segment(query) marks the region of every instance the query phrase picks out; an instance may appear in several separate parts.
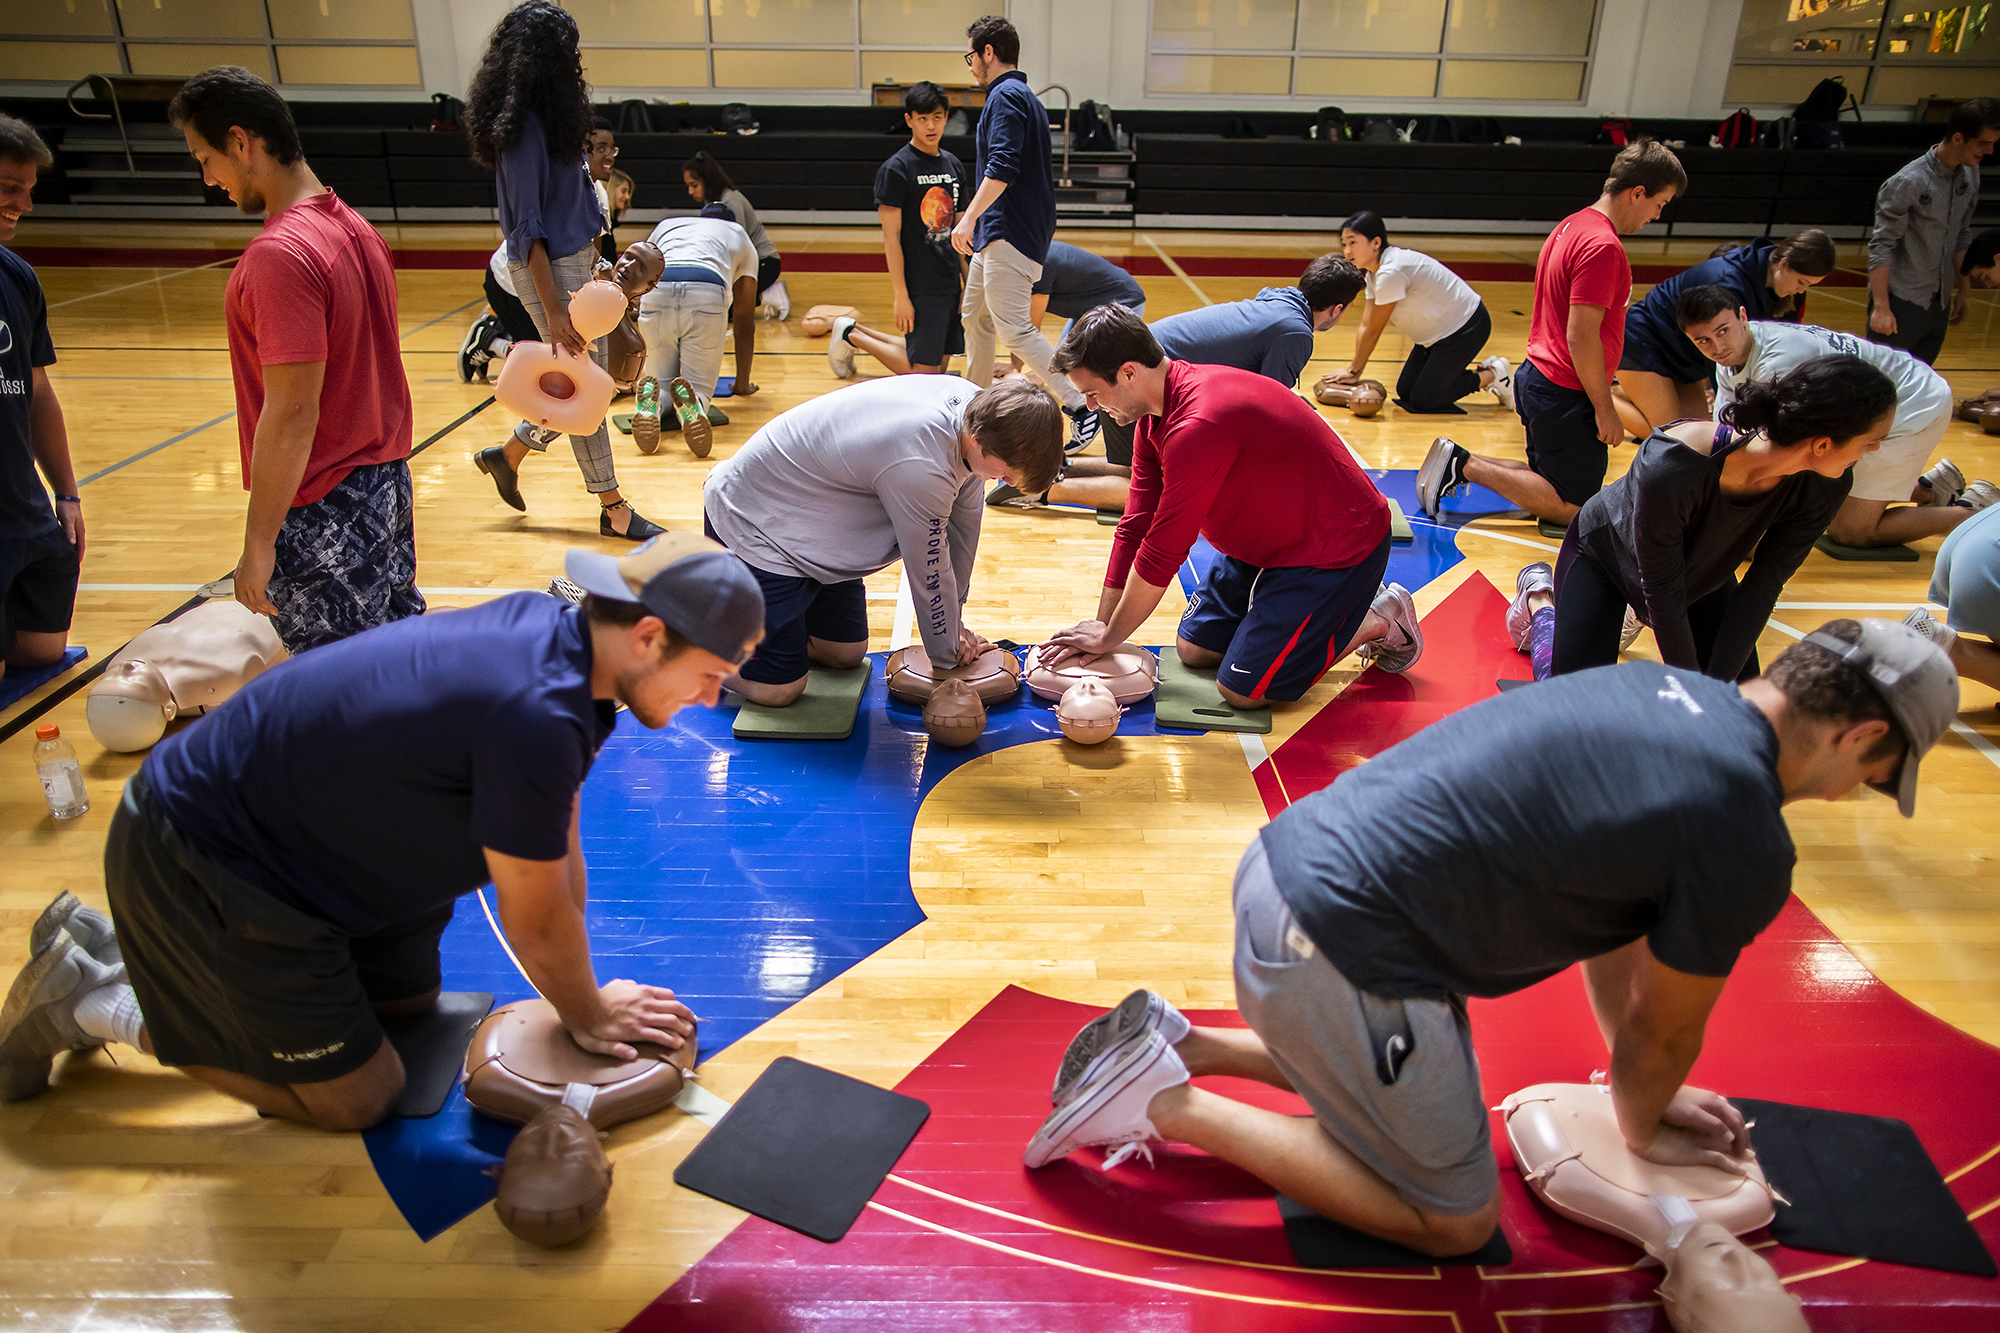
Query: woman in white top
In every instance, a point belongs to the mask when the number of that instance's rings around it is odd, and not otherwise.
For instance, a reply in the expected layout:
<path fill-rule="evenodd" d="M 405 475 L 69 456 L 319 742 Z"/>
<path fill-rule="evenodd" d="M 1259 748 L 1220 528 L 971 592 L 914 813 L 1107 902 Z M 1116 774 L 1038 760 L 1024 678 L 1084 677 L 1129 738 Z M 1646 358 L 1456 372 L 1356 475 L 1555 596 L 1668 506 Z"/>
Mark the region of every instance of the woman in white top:
<path fill-rule="evenodd" d="M 1505 358 L 1492 356 L 1473 364 L 1491 333 L 1490 315 L 1475 291 L 1442 264 L 1424 253 L 1390 245 L 1382 220 L 1373 211 L 1362 211 L 1343 222 L 1341 234 L 1343 255 L 1366 274 L 1365 300 L 1354 356 L 1348 369 L 1332 376 L 1337 383 L 1358 383 L 1382 334 L 1391 324 L 1413 343 L 1396 386 L 1397 404 L 1409 413 L 1462 414 L 1455 401 L 1477 391 L 1490 391 L 1511 410 L 1511 366 Z"/>
<path fill-rule="evenodd" d="M 782 259 L 753 207 L 717 159 L 705 150 L 696 153 L 683 164 L 683 180 L 688 193 L 696 204 L 719 203 L 725 205 L 748 235 L 759 259 L 757 278 L 760 305 L 766 307 L 766 316 L 781 319 L 789 318 L 789 299 L 781 277 Z"/>

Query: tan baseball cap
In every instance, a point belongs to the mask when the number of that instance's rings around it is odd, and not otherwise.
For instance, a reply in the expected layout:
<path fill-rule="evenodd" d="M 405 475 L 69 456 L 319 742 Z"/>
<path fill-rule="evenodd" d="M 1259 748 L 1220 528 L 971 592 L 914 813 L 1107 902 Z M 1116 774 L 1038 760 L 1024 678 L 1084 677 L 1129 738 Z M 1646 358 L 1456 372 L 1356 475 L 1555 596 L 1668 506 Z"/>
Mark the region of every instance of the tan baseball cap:
<path fill-rule="evenodd" d="M 622 557 L 572 548 L 565 559 L 568 578 L 589 593 L 609 599 L 643 604 L 671 628 L 704 650 L 737 666 L 749 658 L 764 630 L 765 603 L 759 584 L 747 565 L 720 545 L 700 534 L 669 532 L 653 537 Z"/>

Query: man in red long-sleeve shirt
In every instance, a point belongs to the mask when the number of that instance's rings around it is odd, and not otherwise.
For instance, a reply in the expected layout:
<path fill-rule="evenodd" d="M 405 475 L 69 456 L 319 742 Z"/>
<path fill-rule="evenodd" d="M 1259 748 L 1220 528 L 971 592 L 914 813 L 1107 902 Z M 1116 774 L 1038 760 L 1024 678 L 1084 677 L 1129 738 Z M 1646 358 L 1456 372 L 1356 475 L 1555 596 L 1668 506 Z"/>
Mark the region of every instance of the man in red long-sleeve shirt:
<path fill-rule="evenodd" d="M 1125 307 L 1105 304 L 1076 320 L 1051 363 L 1093 406 L 1136 428 L 1130 498 L 1116 535 L 1097 615 L 1049 640 L 1083 655 L 1099 654 L 1130 638 L 1153 612 L 1200 534 L 1221 553 L 1192 595 L 1175 644 L 1186 666 L 1218 669 L 1218 686 L 1225 700 L 1242 709 L 1298 699 L 1335 661 L 1357 650 L 1384 670 L 1404 671 L 1418 659 L 1423 645 L 1408 591 L 1382 582 L 1390 547 L 1388 505 L 1340 438 L 1309 404 L 1249 371 L 1169 360 L 1142 320 Z"/>

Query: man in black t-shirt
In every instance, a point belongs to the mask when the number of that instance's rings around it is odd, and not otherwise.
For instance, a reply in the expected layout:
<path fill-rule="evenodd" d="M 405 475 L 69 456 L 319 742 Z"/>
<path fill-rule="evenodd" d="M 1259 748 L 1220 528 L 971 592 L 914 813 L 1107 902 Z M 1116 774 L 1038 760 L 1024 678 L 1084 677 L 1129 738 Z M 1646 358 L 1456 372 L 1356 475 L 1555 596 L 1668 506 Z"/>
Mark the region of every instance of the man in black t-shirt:
<path fill-rule="evenodd" d="M 847 317 L 835 321 L 827 358 L 838 378 L 853 376 L 855 350 L 865 351 L 896 373 L 941 373 L 953 355 L 963 354 L 964 339 L 960 313 L 962 262 L 950 242 L 951 229 L 968 196 L 968 175 L 961 161 L 940 146 L 950 106 L 943 88 L 933 82 L 918 82 L 904 93 L 904 117 L 913 137 L 878 169 L 874 188 L 892 287 L 897 335 L 870 329 Z"/>
<path fill-rule="evenodd" d="M 33 269 L 9 249 L 0 249 L 0 677 L 10 670 L 36 670 L 58 662 L 66 649 L 85 538 L 81 506 L 61 409 L 45 369 L 56 361 L 46 318 L 46 300 Z M 0 113 L 0 243 L 12 242 L 20 216 L 32 210 L 31 193 L 39 171 L 52 165 L 52 154 L 33 128 L 18 119 Z M 37 463 L 55 492 L 54 509 L 36 471 Z"/>
<path fill-rule="evenodd" d="M 1789 893 L 1795 853 L 1780 807 L 1807 798 L 1838 800 L 1866 781 L 1912 813 L 1920 761 L 1957 715 L 1958 677 L 1938 647 L 1898 622 L 1836 620 L 1781 654 L 1766 675 L 1738 685 L 1648 662 L 1598 668 L 1490 699 L 1441 720 L 1287 808 L 1250 845 L 1234 884 L 1236 999 L 1249 1028 L 1195 1028 L 1164 999 L 1141 990 L 1081 1032 L 1062 1061 L 1052 1114 L 1025 1153 L 1032 1168 L 1087 1145 L 1119 1145 L 1126 1156 L 1157 1138 L 1190 1144 L 1236 1165 L 1328 1218 L 1431 1255 L 1465 1254 L 1489 1240 L 1500 1208 L 1487 1105 L 1509 1089 L 1482 1089 L 1464 999 L 1512 994 L 1579 963 L 1610 1058 L 1610 1091 L 1627 1148 L 1652 1162 L 1740 1171 L 1751 1142 L 1742 1115 L 1718 1094 L 1685 1085 L 1712 1010 L 1741 951 L 1776 918 Z M 1226 1073 L 1298 1092 L 1314 1114 L 1300 1120 L 1191 1086 L 1190 1078 Z"/>

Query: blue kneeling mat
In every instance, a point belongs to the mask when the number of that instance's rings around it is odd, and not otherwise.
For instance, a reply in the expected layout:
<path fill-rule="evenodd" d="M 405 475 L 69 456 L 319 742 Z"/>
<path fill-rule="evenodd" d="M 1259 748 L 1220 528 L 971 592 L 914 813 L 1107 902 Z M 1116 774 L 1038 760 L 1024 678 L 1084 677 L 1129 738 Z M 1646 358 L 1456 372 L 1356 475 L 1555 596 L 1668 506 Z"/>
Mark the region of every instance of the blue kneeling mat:
<path fill-rule="evenodd" d="M 674 1172 L 675 1183 L 827 1243 L 841 1240 L 927 1119 L 931 1110 L 925 1102 L 789 1057 L 777 1058 Z"/>
<path fill-rule="evenodd" d="M 1276 1198 L 1288 1242 L 1299 1266 L 1316 1269 L 1386 1267 L 1482 1266 L 1497 1267 L 1512 1263 L 1514 1255 L 1502 1229 L 1498 1225 L 1485 1245 L 1467 1254 L 1442 1258 L 1431 1256 L 1366 1234 L 1322 1216 L 1281 1193 Z"/>
<path fill-rule="evenodd" d="M 403 1062 L 406 1082 L 393 1113 L 401 1119 L 423 1119 L 436 1115 L 442 1108 L 462 1070 L 469 1039 L 494 1006 L 491 993 L 446 993 L 442 993 L 430 1011 L 407 1017 L 382 1019 L 383 1032 Z"/>

